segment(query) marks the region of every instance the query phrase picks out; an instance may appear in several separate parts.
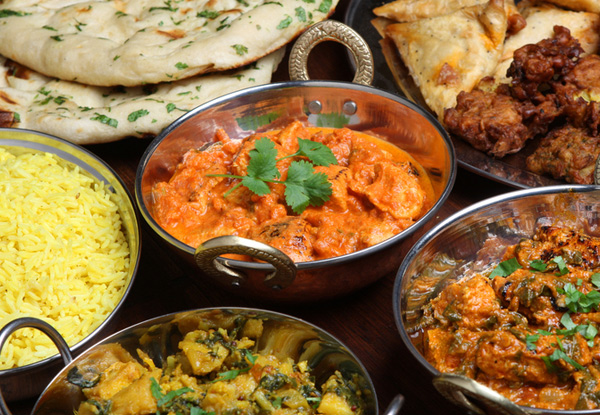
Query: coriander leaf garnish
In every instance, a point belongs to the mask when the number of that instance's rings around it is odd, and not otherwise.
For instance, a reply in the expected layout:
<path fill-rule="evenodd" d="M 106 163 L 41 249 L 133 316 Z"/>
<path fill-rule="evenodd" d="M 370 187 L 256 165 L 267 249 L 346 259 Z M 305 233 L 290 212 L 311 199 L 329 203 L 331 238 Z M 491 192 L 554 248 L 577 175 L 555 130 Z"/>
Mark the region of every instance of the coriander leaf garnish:
<path fill-rule="evenodd" d="M 506 260 L 499 263 L 494 270 L 490 273 L 489 278 L 493 278 L 496 276 L 500 276 L 504 277 L 508 276 L 514 272 L 523 267 L 519 263 L 515 257 L 510 259 Z"/>
<path fill-rule="evenodd" d="M 332 193 L 332 187 L 326 175 L 322 172 L 316 173 L 312 164 L 327 166 L 331 164 L 337 164 L 337 160 L 331 149 L 321 143 L 298 138 L 299 150 L 293 154 L 277 159 L 277 152 L 274 142 L 268 138 L 263 137 L 255 141 L 255 148 L 249 151 L 250 160 L 247 169 L 246 176 L 226 174 L 212 174 L 207 176 L 235 178 L 242 180 L 224 194 L 224 198 L 240 186 L 244 186 L 257 195 L 262 196 L 269 194 L 271 190 L 267 183 L 278 183 L 286 185 L 284 193 L 287 205 L 297 214 L 302 213 L 309 205 L 320 206 L 328 200 Z M 301 160 L 294 160 L 289 164 L 286 181 L 277 180 L 281 175 L 277 167 L 277 162 L 287 158 L 302 156 L 306 157 L 311 161 Z"/>
<path fill-rule="evenodd" d="M 149 111 L 145 109 L 141 109 L 133 112 L 129 114 L 127 118 L 129 120 L 127 121 L 133 122 L 142 117 L 149 114 Z"/>
<path fill-rule="evenodd" d="M 563 288 L 557 288 L 557 292 L 564 295 L 565 306 L 572 312 L 582 312 L 586 313 L 591 311 L 594 308 L 598 309 L 600 302 L 600 292 L 593 290 L 586 294 L 578 290 L 574 284 L 570 283 L 566 283 Z"/>
<path fill-rule="evenodd" d="M 567 274 L 569 271 L 567 266 L 564 260 L 561 256 L 557 256 L 551 260 L 558 265 L 558 272 L 556 275 L 558 276 Z"/>
<path fill-rule="evenodd" d="M 186 387 L 171 391 L 164 395 L 159 384 L 153 376 L 150 380 L 151 380 L 151 392 L 153 396 L 157 401 L 157 407 L 159 408 L 170 403 L 173 399 L 188 392 L 193 392 L 193 389 Z"/>
<path fill-rule="evenodd" d="M 527 335 L 526 338 L 526 348 L 529 350 L 536 350 L 537 346 L 536 342 L 539 340 L 540 336 L 540 334 L 534 334 L 532 335 Z"/>
<path fill-rule="evenodd" d="M 591 280 L 592 284 L 598 288 L 600 288 L 600 273 L 594 273 L 593 275 L 592 273 Z"/>
<path fill-rule="evenodd" d="M 295 213 L 301 213 L 311 204 L 318 206 L 326 202 L 332 194 L 331 185 L 328 181 L 327 175 L 323 173 L 315 173 L 314 168 L 308 161 L 294 161 L 289 166 L 285 192 L 286 202 L 292 208 Z"/>
<path fill-rule="evenodd" d="M 239 44 L 235 44 L 231 46 L 235 51 L 237 55 L 243 55 L 247 53 L 248 53 L 248 49 L 245 45 Z"/>
<path fill-rule="evenodd" d="M 547 267 L 546 263 L 538 259 L 530 261 L 530 267 L 538 271 L 542 272 L 546 271 Z"/>

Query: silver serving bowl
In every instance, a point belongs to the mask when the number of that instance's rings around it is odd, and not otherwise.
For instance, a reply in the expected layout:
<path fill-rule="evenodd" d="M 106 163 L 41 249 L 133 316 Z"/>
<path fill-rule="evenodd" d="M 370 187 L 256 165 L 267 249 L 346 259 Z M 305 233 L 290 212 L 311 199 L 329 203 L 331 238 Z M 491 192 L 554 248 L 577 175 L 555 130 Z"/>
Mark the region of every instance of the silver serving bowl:
<path fill-rule="evenodd" d="M 66 381 L 68 371 L 79 363 L 87 356 L 99 350 L 103 345 L 118 343 L 133 355 L 137 357 L 136 349 L 141 349 L 153 360 L 157 367 L 161 367 L 166 358 L 178 350 L 177 344 L 186 333 L 200 327 L 205 330 L 212 328 L 234 329 L 239 319 L 255 318 L 263 320 L 263 333 L 256 341 L 254 353 L 273 354 L 280 359 L 291 358 L 296 362 L 306 361 L 317 386 L 325 382 L 335 371 L 339 371 L 345 379 L 354 380 L 364 399 L 364 415 L 379 415 L 377 396 L 372 382 L 366 370 L 354 354 L 338 340 L 320 328 L 302 320 L 286 315 L 265 310 L 245 308 L 206 308 L 165 315 L 134 325 L 108 337 L 85 351 L 61 370 L 39 397 L 32 411 L 32 415 L 72 415 L 83 399 L 80 389 Z M 402 396 L 398 395 L 382 414 L 391 415 L 397 414 L 402 404 Z M 60 341 L 52 332 L 43 326 L 35 325 L 56 340 Z M 0 405 L 0 413 L 7 415 L 11 412 L 4 406 Z M 23 324 L 36 323 L 26 320 Z M 70 361 L 70 356 L 65 356 L 66 361 Z M 0 339 L 3 334 L 0 330 Z"/>
<path fill-rule="evenodd" d="M 123 231 L 126 236 L 130 250 L 130 266 L 128 274 L 128 285 L 119 303 L 102 324 L 81 341 L 70 348 L 74 354 L 89 344 L 103 328 L 107 326 L 122 304 L 128 294 L 138 268 L 141 246 L 141 236 L 137 214 L 132 198 L 123 182 L 113 170 L 108 165 L 95 155 L 84 148 L 59 138 L 42 133 L 22 129 L 0 128 L 0 146 L 5 147 L 12 152 L 45 152 L 54 154 L 61 159 L 79 166 L 81 170 L 88 173 L 99 181 L 103 181 L 112 192 L 113 201 L 119 206 L 119 211 L 123 225 Z M 60 369 L 60 356 L 57 354 L 52 357 L 24 366 L 0 371 L 0 387 L 4 394 L 5 399 L 9 401 L 21 399 L 37 395 L 46 386 L 48 382 Z"/>
<path fill-rule="evenodd" d="M 443 287 L 459 278 L 465 267 L 482 270 L 501 261 L 506 247 L 516 244 L 522 238 L 531 237 L 539 226 L 551 223 L 584 230 L 591 235 L 600 236 L 600 187 L 579 185 L 560 185 L 516 191 L 488 199 L 460 211 L 438 224 L 417 241 L 406 255 L 397 273 L 393 293 L 393 305 L 396 324 L 404 343 L 423 368 L 432 378 L 434 386 L 449 400 L 479 414 L 491 413 L 510 414 L 599 414 L 600 410 L 545 410 L 517 405 L 485 386 L 465 377 L 441 373 L 428 362 L 423 355 L 423 340 L 419 335 L 423 308 Z M 489 237 L 497 237 L 497 248 L 486 250 L 485 261 L 475 261 L 478 252 Z"/>
<path fill-rule="evenodd" d="M 283 302 L 301 302 L 321 300 L 350 293 L 397 269 L 401 259 L 401 242 L 432 218 L 446 199 L 454 183 L 456 168 L 454 150 L 446 132 L 430 114 L 403 98 L 368 86 L 352 83 L 329 81 L 292 81 L 254 87 L 232 93 L 200 106 L 183 116 L 165 130 L 151 143 L 142 157 L 136 174 L 135 195 L 140 212 L 150 227 L 164 243 L 192 263 L 201 267 L 197 277 L 209 277 L 219 285 L 244 296 Z M 286 255 L 265 245 L 229 237 L 209 241 L 199 247 L 189 246 L 176 239 L 159 226 L 152 215 L 152 188 L 157 182 L 168 181 L 181 157 L 189 149 L 201 147 L 212 140 L 217 129 L 222 127 L 231 138 L 240 139 L 258 131 L 280 128 L 288 122 L 297 119 L 310 126 L 343 127 L 371 134 L 395 144 L 412 155 L 426 170 L 432 181 L 435 192 L 435 204 L 421 219 L 404 231 L 372 247 L 342 256 L 309 262 L 293 263 Z M 219 256 L 225 253 L 245 253 L 268 262 L 264 263 L 224 259 Z M 268 119 L 268 124 L 256 124 L 263 119 Z"/>

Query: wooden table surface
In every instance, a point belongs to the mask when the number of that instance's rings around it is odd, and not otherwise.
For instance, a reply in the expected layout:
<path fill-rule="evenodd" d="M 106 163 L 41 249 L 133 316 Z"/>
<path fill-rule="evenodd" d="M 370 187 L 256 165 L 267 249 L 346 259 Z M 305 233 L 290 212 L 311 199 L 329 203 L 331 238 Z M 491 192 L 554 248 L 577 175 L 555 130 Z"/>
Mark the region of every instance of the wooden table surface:
<path fill-rule="evenodd" d="M 427 415 L 434 414 L 464 414 L 465 411 L 445 401 L 431 385 L 431 380 L 403 344 L 395 324 L 392 295 L 395 273 L 383 276 L 380 280 L 355 294 L 324 303 L 305 306 L 278 305 L 254 301 L 232 295 L 216 288 L 204 289 L 194 283 L 198 270 L 166 254 L 160 241 L 144 223 L 141 261 L 134 285 L 124 305 L 113 321 L 111 331 L 124 328 L 150 318 L 173 312 L 205 307 L 238 306 L 255 307 L 286 313 L 308 321 L 328 331 L 348 346 L 360 359 L 370 374 L 376 390 L 381 413 L 398 393 L 406 397 L 401 414 Z M 453 213 L 482 199 L 515 190 L 459 168 L 455 185 L 448 199 L 432 223 L 420 230 L 404 243 L 407 249 L 432 225 Z M 123 178 L 133 196 L 136 167 L 150 140 L 127 139 L 114 143 L 86 147 L 101 157 Z M 353 76 L 344 47 L 334 42 L 323 42 L 315 47 L 309 58 L 309 74 L 312 79 L 351 81 Z M 15 415 L 30 414 L 36 399 L 22 402 L 12 402 L 8 405 Z M 288 80 L 287 61 L 285 59 L 274 76 L 275 81 Z M 333 17 L 337 20 L 343 20 L 346 4 L 342 1 Z"/>

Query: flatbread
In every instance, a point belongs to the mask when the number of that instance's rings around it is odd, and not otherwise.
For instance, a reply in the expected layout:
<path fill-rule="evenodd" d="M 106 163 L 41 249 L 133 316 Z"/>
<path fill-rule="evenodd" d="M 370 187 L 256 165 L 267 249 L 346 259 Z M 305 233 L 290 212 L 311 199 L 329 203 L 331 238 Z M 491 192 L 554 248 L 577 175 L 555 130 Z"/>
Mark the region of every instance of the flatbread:
<path fill-rule="evenodd" d="M 512 61 L 514 51 L 527 44 L 535 44 L 544 39 L 554 37 L 554 26 L 559 25 L 568 28 L 574 38 L 578 39 L 582 47 L 586 53 L 597 53 L 600 45 L 600 16 L 595 13 L 566 10 L 545 2 L 519 2 L 521 13 L 527 23 L 524 29 L 506 39 L 502 56 L 494 75 L 494 83 L 509 83 L 506 73 Z"/>
<path fill-rule="evenodd" d="M 441 119 L 445 108 L 454 107 L 458 93 L 471 90 L 482 78 L 493 73 L 499 60 L 506 35 L 507 25 L 507 13 L 502 0 L 491 0 L 486 4 L 462 9 L 457 12 L 435 18 L 423 19 L 414 22 L 391 24 L 386 27 L 385 32 L 386 36 L 393 40 L 411 76 L 421 92 L 427 104 Z"/>
<path fill-rule="evenodd" d="M 338 0 L 318 0 L 312 1 L 290 0 L 99 0 L 92 1 L 75 0 L 2 0 L 0 4 L 0 54 L 46 76 L 98 86 L 133 86 L 179 80 L 200 74 L 231 69 L 243 66 L 280 48 L 312 24 L 326 18 L 333 12 Z"/>
<path fill-rule="evenodd" d="M 269 83 L 273 74 L 284 55 L 285 47 L 245 67 L 230 71 L 197 76 L 176 82 L 136 87 L 96 87 L 47 77 L 8 60 L 0 55 L 0 127 L 13 127 L 35 130 L 54 135 L 78 144 L 93 144 L 111 142 L 130 136 L 137 137 L 155 136 L 171 123 L 190 110 L 210 100 L 228 93 L 252 86 Z"/>

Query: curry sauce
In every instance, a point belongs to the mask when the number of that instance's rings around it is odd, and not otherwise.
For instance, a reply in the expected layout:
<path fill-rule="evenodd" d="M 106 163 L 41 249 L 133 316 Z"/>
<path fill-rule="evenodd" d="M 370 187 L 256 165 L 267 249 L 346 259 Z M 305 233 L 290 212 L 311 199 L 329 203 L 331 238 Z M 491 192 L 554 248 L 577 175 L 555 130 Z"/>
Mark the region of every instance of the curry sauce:
<path fill-rule="evenodd" d="M 153 189 L 152 215 L 159 225 L 176 238 L 193 247 L 217 236 L 234 235 L 266 243 L 283 251 L 295 262 L 313 261 L 348 254 L 379 243 L 406 229 L 425 214 L 434 204 L 433 188 L 426 172 L 412 156 L 397 147 L 377 138 L 345 128 L 329 128 L 307 127 L 296 121 L 279 130 L 254 134 L 242 140 L 233 140 L 223 131 L 219 131 L 212 146 L 205 150 L 192 149 L 187 152 L 168 182 L 157 183 Z M 307 159 L 301 156 L 289 157 L 298 151 L 299 139 L 308 140 L 328 146 L 338 163 L 314 166 L 314 172 L 324 174 L 330 184 L 330 195 L 320 203 L 313 203 L 299 213 L 286 204 L 287 187 L 281 182 L 287 180 L 290 167 L 294 161 Z M 240 185 L 240 177 L 247 175 L 252 153 L 258 141 L 266 137 L 273 141 L 277 154 L 276 166 L 281 175 L 278 181 L 268 183 L 268 193 L 260 195 Z"/>
<path fill-rule="evenodd" d="M 497 267 L 482 273 L 473 273 L 444 288 L 426 307 L 423 319 L 424 354 L 427 360 L 441 372 L 465 375 L 495 390 L 519 405 L 548 409 L 600 409 L 600 339 L 597 335 L 600 321 L 600 239 L 572 229 L 544 226 L 531 239 L 525 239 L 510 247 Z"/>

